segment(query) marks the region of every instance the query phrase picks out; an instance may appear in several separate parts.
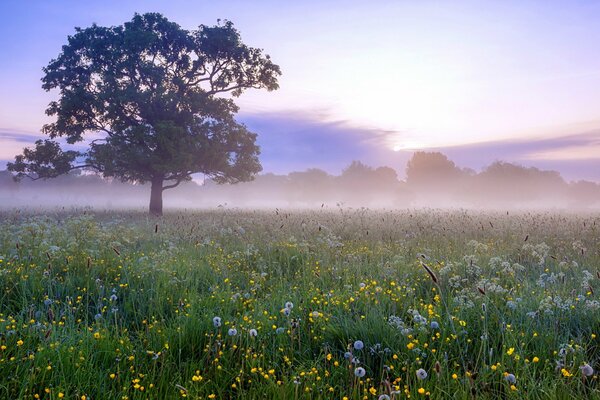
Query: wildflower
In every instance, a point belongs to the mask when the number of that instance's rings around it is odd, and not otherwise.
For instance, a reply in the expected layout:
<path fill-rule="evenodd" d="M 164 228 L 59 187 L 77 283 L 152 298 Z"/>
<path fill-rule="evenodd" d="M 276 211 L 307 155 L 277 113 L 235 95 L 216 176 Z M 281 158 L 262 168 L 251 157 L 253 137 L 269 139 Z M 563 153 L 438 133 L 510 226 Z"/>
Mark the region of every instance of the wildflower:
<path fill-rule="evenodd" d="M 312 313 L 312 317 L 315 319 L 319 317 L 319 312 L 317 311 L 313 311 Z"/>
<path fill-rule="evenodd" d="M 428 374 L 427 373 L 424 369 L 419 369 L 416 371 L 416 375 L 419 380 L 423 380 L 427 378 Z"/>
<path fill-rule="evenodd" d="M 540 357 L 535 356 L 535 358 L 534 356 L 532 360 L 533 362 L 534 363 L 538 363 L 540 359 L 538 358 Z"/>
<path fill-rule="evenodd" d="M 252 337 L 256 337 L 258 334 L 257 330 L 255 329 L 250 329 L 249 331 L 249 335 Z"/>
<path fill-rule="evenodd" d="M 362 350 L 364 347 L 364 343 L 360 340 L 356 340 L 353 345 L 354 349 L 357 350 Z"/>
<path fill-rule="evenodd" d="M 431 329 L 439 329 L 439 323 L 435 321 L 431 321 L 430 326 Z"/>
<path fill-rule="evenodd" d="M 292 302 L 289 301 L 285 303 L 285 308 L 291 310 L 293 309 L 294 305 Z"/>
<path fill-rule="evenodd" d="M 357 367 L 354 372 L 355 376 L 361 378 L 365 376 L 366 372 L 364 368 L 361 367 Z"/>
<path fill-rule="evenodd" d="M 213 324 L 215 328 L 217 328 L 221 326 L 222 322 L 221 318 L 217 316 L 216 315 L 213 319 Z"/>
<path fill-rule="evenodd" d="M 276 334 L 280 334 L 284 333 L 285 329 L 282 327 L 278 327 L 276 330 Z"/>
<path fill-rule="evenodd" d="M 237 334 L 237 329 L 233 328 L 230 328 L 228 331 L 228 335 L 231 336 L 236 336 Z"/>
<path fill-rule="evenodd" d="M 515 349 L 512 347 L 508 349 L 506 353 L 506 354 L 510 356 L 514 353 Z"/>
<path fill-rule="evenodd" d="M 378 397 L 378 400 L 390 400 L 390 396 L 386 394 L 383 394 Z"/>
<path fill-rule="evenodd" d="M 118 299 L 117 295 L 113 293 L 110 297 L 111 298 L 109 298 L 111 302 L 116 302 Z"/>
<path fill-rule="evenodd" d="M 580 367 L 581 371 L 584 376 L 589 377 L 593 375 L 594 373 L 594 372 L 593 368 L 587 363 Z"/>
<path fill-rule="evenodd" d="M 423 394 L 425 394 L 425 389 L 422 387 L 418 389 L 418 393 L 422 395 Z"/>

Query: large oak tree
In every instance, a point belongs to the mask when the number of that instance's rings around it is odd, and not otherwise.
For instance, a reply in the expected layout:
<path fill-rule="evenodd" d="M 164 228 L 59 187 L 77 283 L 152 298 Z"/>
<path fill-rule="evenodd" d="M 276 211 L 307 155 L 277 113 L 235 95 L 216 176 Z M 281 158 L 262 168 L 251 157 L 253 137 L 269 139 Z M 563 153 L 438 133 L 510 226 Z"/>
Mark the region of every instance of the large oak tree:
<path fill-rule="evenodd" d="M 87 168 L 124 181 L 151 184 L 150 213 L 162 215 L 162 192 L 192 178 L 191 174 L 202 173 L 220 183 L 250 180 L 261 168 L 258 158 L 259 149 L 255 143 L 256 135 L 234 119 L 238 108 L 232 99 L 248 88 L 273 90 L 278 88 L 277 79 L 281 71 L 262 50 L 246 46 L 231 22 L 224 21 L 215 26 L 202 25 L 196 30 L 188 31 L 157 13 L 138 15 L 122 26 L 106 27 L 94 25 L 85 29 L 77 28 L 57 58 L 44 68 L 43 87 L 46 91 L 59 89 L 59 99 L 50 103 L 46 113 L 57 118 L 42 129 L 49 139 L 37 141 L 34 149 L 25 149 L 8 167 L 19 178 L 45 179 L 58 176 L 76 168 Z M 56 139 L 63 136 L 68 144 L 82 142 L 89 133 L 95 136 L 86 151 L 63 150 Z"/>

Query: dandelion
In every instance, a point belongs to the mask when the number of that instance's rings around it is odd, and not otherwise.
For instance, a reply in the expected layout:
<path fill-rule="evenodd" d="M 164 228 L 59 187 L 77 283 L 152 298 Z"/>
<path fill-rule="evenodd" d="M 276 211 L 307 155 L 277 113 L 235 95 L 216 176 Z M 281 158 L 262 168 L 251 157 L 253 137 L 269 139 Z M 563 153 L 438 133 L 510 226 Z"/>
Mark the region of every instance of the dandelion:
<path fill-rule="evenodd" d="M 216 316 L 213 319 L 213 324 L 215 328 L 219 328 L 222 324 L 222 321 L 220 317 Z"/>
<path fill-rule="evenodd" d="M 593 375 L 594 373 L 594 372 L 593 368 L 587 363 L 580 367 L 581 371 L 584 376 L 589 377 Z"/>
<path fill-rule="evenodd" d="M 360 340 L 356 340 L 353 345 L 353 348 L 356 350 L 362 350 L 364 347 L 364 343 Z"/>
<path fill-rule="evenodd" d="M 428 374 L 427 373 L 424 369 L 419 369 L 416 371 L 416 375 L 419 380 L 423 380 L 427 378 Z"/>
<path fill-rule="evenodd" d="M 360 367 L 359 367 L 355 369 L 354 373 L 356 377 L 361 378 L 365 376 L 366 372 L 364 368 Z"/>

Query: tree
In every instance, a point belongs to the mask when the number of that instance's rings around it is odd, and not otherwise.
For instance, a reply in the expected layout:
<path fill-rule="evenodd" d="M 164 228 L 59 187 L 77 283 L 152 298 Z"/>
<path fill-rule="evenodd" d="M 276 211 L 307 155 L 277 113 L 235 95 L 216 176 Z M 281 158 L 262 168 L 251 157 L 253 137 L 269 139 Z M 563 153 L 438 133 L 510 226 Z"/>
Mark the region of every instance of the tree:
<path fill-rule="evenodd" d="M 258 158 L 259 148 L 255 143 L 256 135 L 233 118 L 239 107 L 226 94 L 237 97 L 248 88 L 276 90 L 280 69 L 262 50 L 246 46 L 231 22 L 225 21 L 211 27 L 201 24 L 197 30 L 187 31 L 156 12 L 136 15 L 122 26 L 78 28 L 60 54 L 44 68 L 43 87 L 46 91 L 59 89 L 60 99 L 50 103 L 45 113 L 56 117 L 56 121 L 42 127 L 49 139 L 37 141 L 34 149 L 26 149 L 8 167 L 19 178 L 45 179 L 55 177 L 77 168 L 85 168 L 101 172 L 106 177 L 115 177 L 125 182 L 151 183 L 150 213 L 162 215 L 162 192 L 192 178 L 192 173 L 202 173 L 220 183 L 250 180 L 261 168 Z M 84 134 L 100 133 L 100 138 L 92 140 L 87 151 L 63 150 L 55 139 L 63 136 L 69 145 L 83 141 Z"/>

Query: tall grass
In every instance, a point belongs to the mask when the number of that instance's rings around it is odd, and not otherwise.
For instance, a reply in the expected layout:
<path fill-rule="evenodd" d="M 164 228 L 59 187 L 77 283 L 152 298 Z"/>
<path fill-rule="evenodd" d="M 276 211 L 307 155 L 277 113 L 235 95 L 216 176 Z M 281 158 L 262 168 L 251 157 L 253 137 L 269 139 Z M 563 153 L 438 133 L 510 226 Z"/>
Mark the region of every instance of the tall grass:
<path fill-rule="evenodd" d="M 136 213 L 111 214 L 78 212 L 37 215 L 13 212 L 0 213 L 0 398 L 46 399 L 295 398 L 378 399 L 395 398 L 600 398 L 596 370 L 599 366 L 600 312 L 598 276 L 600 217 L 594 214 L 540 213 L 486 213 L 432 210 L 380 211 L 342 208 L 335 210 L 258 212 L 230 210 L 172 213 L 158 220 Z M 425 380 L 416 375 L 421 368 L 428 374 Z M 356 376 L 358 367 L 366 370 L 363 377 Z M 354 348 L 359 339 L 365 348 Z"/>

